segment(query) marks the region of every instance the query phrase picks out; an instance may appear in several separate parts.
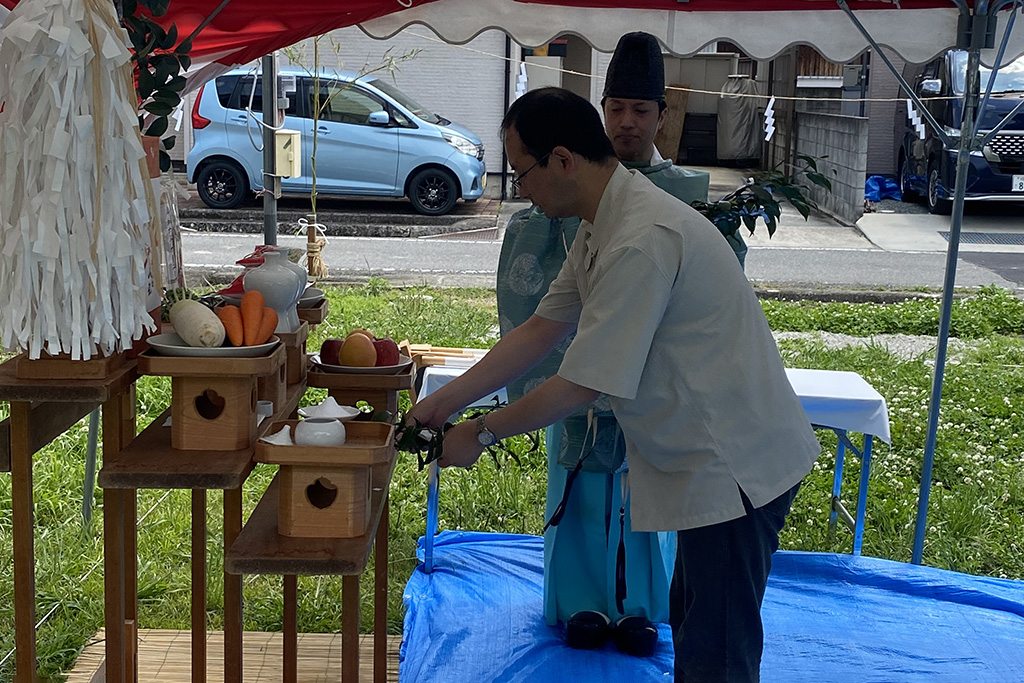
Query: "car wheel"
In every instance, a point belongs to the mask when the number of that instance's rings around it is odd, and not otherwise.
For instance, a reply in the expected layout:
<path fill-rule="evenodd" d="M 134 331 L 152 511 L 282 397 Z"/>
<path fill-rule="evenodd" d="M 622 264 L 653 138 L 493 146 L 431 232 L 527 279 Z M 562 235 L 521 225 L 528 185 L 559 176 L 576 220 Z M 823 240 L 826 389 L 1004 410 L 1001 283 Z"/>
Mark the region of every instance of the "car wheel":
<path fill-rule="evenodd" d="M 910 185 L 908 174 L 908 163 L 905 157 L 901 153 L 898 166 L 898 179 L 902 202 L 915 202 L 918 198 L 918 194 Z"/>
<path fill-rule="evenodd" d="M 927 203 L 930 213 L 935 214 L 949 214 L 951 209 L 951 201 L 939 198 L 939 190 L 941 185 L 940 180 L 939 166 L 936 162 L 932 162 L 929 166 L 928 174 Z"/>
<path fill-rule="evenodd" d="M 454 206 L 458 197 L 458 185 L 455 177 L 449 172 L 443 169 L 429 168 L 416 173 L 410 181 L 408 195 L 413 207 L 420 213 L 426 215 L 440 215 L 448 213 Z"/>
<path fill-rule="evenodd" d="M 238 165 L 232 162 L 223 160 L 216 160 L 204 166 L 200 172 L 196 183 L 199 196 L 208 207 L 216 209 L 230 209 L 239 206 L 248 194 L 248 182 L 244 172 Z"/>

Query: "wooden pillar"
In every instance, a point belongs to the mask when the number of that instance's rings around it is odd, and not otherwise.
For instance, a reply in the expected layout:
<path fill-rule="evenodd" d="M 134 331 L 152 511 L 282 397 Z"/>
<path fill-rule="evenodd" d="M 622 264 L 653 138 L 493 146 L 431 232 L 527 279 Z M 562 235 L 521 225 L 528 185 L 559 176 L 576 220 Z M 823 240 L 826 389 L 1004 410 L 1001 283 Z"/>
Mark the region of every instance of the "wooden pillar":
<path fill-rule="evenodd" d="M 30 444 L 30 403 L 11 401 L 10 406 L 11 419 L 10 440 L 12 484 L 12 513 L 14 568 L 14 606 L 15 620 L 16 670 L 14 679 L 16 683 L 33 683 L 36 679 L 35 623 L 36 619 L 35 596 L 33 474 L 32 470 L 33 454 Z"/>
<path fill-rule="evenodd" d="M 191 491 L 192 543 L 192 599 L 191 603 L 192 683 L 202 683 L 206 682 L 206 657 L 207 653 L 206 640 L 206 606 L 207 598 L 206 575 L 206 491 L 202 489 L 195 489 Z"/>
<path fill-rule="evenodd" d="M 224 661 L 225 683 L 242 683 L 242 576 L 224 572 Z M 242 528 L 242 488 L 224 490 L 224 544 L 225 554 L 237 538 Z"/>
<path fill-rule="evenodd" d="M 343 579 L 342 614 L 342 683 L 359 683 L 359 606 L 360 579 L 359 575 L 344 575 Z"/>
<path fill-rule="evenodd" d="M 297 575 L 283 575 L 283 683 L 296 683 L 297 679 Z"/>
<path fill-rule="evenodd" d="M 388 585 L 389 499 L 388 495 L 384 501 L 381 519 L 378 525 L 375 540 L 374 563 L 374 623 L 373 646 L 373 683 L 387 683 L 387 629 Z"/>

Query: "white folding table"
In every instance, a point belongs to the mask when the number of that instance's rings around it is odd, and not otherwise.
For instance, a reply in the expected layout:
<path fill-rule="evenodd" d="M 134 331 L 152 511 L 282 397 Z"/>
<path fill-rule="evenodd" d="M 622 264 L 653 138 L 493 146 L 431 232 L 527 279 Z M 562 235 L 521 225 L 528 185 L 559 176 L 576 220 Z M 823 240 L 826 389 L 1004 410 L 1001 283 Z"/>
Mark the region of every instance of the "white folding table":
<path fill-rule="evenodd" d="M 829 524 L 833 529 L 840 517 L 854 534 L 852 554 L 857 555 L 861 553 L 873 439 L 877 437 L 887 443 L 891 442 L 889 421 L 885 399 L 857 373 L 846 371 L 803 369 L 786 369 L 787 375 L 813 427 L 830 429 L 836 433 L 838 442 Z M 429 465 L 427 525 L 424 547 L 424 570 L 429 573 L 433 567 L 433 539 L 437 532 L 439 469 L 436 462 Z M 427 396 L 465 372 L 478 358 L 456 361 L 457 365 L 430 366 L 422 369 L 421 386 L 416 395 L 420 398 Z M 862 459 L 856 517 L 852 517 L 841 503 L 841 492 L 844 458 L 847 449 Z M 504 388 L 467 407 L 493 406 L 496 398 L 502 403 L 508 399 Z M 859 449 L 849 440 L 848 432 L 863 433 L 863 448 Z"/>

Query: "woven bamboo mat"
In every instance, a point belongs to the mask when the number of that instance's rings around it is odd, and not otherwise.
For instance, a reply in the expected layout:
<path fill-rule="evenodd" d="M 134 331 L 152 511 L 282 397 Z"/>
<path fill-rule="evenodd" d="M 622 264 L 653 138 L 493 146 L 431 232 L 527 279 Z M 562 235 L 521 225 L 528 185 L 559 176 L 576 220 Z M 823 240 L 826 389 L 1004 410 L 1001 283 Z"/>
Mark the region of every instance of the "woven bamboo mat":
<path fill-rule="evenodd" d="M 191 633 L 187 631 L 161 630 L 139 630 L 139 680 L 149 683 L 182 683 L 191 681 Z M 298 634 L 298 680 L 303 683 L 335 683 L 341 680 L 341 634 L 303 634 Z M 282 679 L 282 635 L 278 633 L 246 632 L 243 639 L 243 680 L 247 683 L 279 683 Z M 101 629 L 80 656 L 66 683 L 101 683 L 104 679 L 104 633 Z M 209 632 L 207 644 L 207 682 L 212 683 L 223 681 L 223 632 Z M 372 682 L 372 635 L 360 635 L 360 682 Z M 388 682 L 398 682 L 398 652 L 401 640 L 400 636 L 388 636 Z"/>

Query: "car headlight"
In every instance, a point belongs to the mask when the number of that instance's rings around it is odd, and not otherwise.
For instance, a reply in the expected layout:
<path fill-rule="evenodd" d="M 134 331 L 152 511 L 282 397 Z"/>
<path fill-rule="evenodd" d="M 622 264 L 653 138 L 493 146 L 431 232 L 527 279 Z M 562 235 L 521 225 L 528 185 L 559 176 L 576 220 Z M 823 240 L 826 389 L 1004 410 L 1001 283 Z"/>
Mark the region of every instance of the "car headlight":
<path fill-rule="evenodd" d="M 449 134 L 443 134 L 445 140 L 457 150 L 462 153 L 470 156 L 477 157 L 479 150 L 479 146 L 468 139 L 461 136 Z"/>

